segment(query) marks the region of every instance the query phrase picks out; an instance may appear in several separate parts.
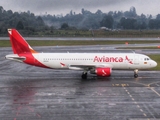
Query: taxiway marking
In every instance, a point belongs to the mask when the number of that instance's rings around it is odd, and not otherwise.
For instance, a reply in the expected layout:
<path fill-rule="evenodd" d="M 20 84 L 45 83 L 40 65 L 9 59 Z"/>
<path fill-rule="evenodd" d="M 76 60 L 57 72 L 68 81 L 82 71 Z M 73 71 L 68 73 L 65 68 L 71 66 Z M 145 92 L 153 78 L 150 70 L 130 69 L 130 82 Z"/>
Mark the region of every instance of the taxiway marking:
<path fill-rule="evenodd" d="M 160 97 L 160 95 L 157 91 L 150 87 L 149 88 L 154 92 Z"/>
<path fill-rule="evenodd" d="M 127 93 L 132 100 L 133 102 L 134 100 L 134 103 L 137 107 L 142 113 L 146 118 L 147 116 L 146 114 L 143 110 L 138 104 L 135 100 L 134 98 L 127 89 L 123 86 L 122 85 L 123 88 Z M 148 117 L 148 119 L 149 119 L 149 118 Z"/>

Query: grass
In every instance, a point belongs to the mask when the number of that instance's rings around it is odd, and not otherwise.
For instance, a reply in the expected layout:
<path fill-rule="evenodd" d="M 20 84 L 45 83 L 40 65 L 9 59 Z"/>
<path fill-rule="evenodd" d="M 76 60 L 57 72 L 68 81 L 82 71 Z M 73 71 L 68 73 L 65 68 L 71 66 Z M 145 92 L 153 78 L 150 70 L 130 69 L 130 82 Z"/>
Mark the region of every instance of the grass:
<path fill-rule="evenodd" d="M 105 37 L 122 38 L 134 38 L 138 37 L 149 38 L 155 37 L 154 38 L 160 37 L 160 30 L 120 30 L 112 31 L 96 30 L 89 30 L 91 31 L 85 30 L 55 30 L 51 32 L 50 30 L 46 31 L 45 29 L 44 31 L 36 33 L 35 37 L 39 36 L 54 37 Z"/>
<path fill-rule="evenodd" d="M 154 68 L 151 70 L 155 70 L 160 71 L 160 54 L 155 54 L 151 55 L 147 55 L 153 60 L 156 61 L 158 65 Z"/>
<path fill-rule="evenodd" d="M 159 45 L 155 46 L 145 47 L 119 47 L 115 49 L 130 49 L 134 50 L 139 49 L 160 49 L 160 47 L 157 46 Z"/>
<path fill-rule="evenodd" d="M 125 40 L 120 41 L 116 40 L 118 41 L 104 40 L 78 40 L 80 41 L 76 40 L 77 41 L 73 40 L 64 40 L 66 41 L 60 40 L 28 40 L 30 41 L 26 41 L 32 46 L 58 46 L 56 45 L 61 46 L 68 46 L 83 45 L 107 45 L 114 44 L 112 45 L 117 44 L 125 44 L 126 42 Z M 159 41 L 154 40 L 156 41 L 152 40 L 154 41 L 140 41 L 136 40 L 138 41 L 130 41 L 129 44 L 145 44 L 156 43 Z M 0 40 L 0 47 L 10 47 L 11 45 L 9 40 Z"/>

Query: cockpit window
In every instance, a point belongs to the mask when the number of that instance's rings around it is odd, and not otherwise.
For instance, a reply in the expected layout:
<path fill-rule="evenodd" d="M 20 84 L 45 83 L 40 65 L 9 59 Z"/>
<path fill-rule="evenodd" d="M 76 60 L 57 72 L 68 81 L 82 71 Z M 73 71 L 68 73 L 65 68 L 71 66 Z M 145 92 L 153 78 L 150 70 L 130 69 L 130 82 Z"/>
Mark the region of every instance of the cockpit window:
<path fill-rule="evenodd" d="M 148 61 L 150 60 L 150 58 L 146 58 L 143 60 Z"/>

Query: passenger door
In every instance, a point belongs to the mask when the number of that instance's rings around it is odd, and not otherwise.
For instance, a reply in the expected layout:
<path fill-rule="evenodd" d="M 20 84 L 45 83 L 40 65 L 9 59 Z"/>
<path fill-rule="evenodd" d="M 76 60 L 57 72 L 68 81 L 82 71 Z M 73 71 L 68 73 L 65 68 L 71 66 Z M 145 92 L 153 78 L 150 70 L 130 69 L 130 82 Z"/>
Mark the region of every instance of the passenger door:
<path fill-rule="evenodd" d="M 139 56 L 138 55 L 134 55 L 133 65 L 134 64 L 136 66 L 140 65 L 139 64 Z"/>

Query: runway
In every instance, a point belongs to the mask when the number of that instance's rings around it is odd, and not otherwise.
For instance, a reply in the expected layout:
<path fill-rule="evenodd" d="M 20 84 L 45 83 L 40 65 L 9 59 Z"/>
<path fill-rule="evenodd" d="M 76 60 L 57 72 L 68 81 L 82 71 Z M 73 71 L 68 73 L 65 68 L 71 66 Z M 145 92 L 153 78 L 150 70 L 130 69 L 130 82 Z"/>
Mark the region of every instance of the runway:
<path fill-rule="evenodd" d="M 87 80 L 81 80 L 81 71 L 64 71 L 54 70 L 39 68 L 15 62 L 4 59 L 4 55 L 12 53 L 10 48 L 0 48 L 0 106 L 0 118 L 3 120 L 59 120 L 129 120 L 156 120 L 160 119 L 160 76 L 159 71 L 139 71 L 139 78 L 134 79 L 133 75 L 133 71 L 113 71 L 112 76 L 107 78 L 101 78 L 94 75 L 89 75 Z M 68 48 L 64 47 L 37 47 L 36 50 L 45 52 L 46 51 L 59 51 L 64 52 Z M 86 48 L 77 47 L 73 47 L 69 50 L 73 52 L 76 50 L 81 52 L 88 49 L 94 49 L 94 47 Z M 101 50 L 102 46 L 96 47 L 96 51 Z M 79 49 L 83 49 L 82 51 Z"/>
<path fill-rule="evenodd" d="M 84 40 L 107 40 L 118 41 L 116 40 L 120 41 L 124 40 L 129 41 L 136 41 L 137 40 L 144 41 L 157 40 L 158 43 L 160 40 L 160 38 L 159 37 L 155 38 L 157 37 L 153 38 L 154 37 L 150 38 L 147 37 L 146 39 L 145 37 L 143 38 L 139 37 L 141 38 L 115 38 L 111 37 L 113 38 L 103 37 L 98 37 L 100 38 L 96 37 L 23 37 L 27 40 L 60 40 L 64 41 L 69 40 L 73 40 L 77 41 Z M 9 40 L 9 37 L 0 37 L 0 40 Z"/>

